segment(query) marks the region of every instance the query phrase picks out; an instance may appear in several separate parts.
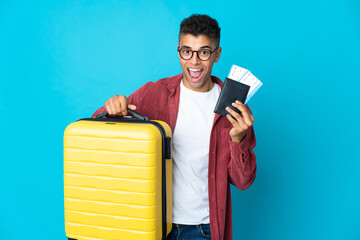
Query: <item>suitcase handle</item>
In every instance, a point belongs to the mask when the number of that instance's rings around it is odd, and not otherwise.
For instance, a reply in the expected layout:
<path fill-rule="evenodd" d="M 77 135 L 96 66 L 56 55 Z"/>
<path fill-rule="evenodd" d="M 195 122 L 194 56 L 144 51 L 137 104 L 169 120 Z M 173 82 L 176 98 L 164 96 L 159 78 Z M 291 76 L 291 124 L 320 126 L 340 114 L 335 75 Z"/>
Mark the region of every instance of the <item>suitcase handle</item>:
<path fill-rule="evenodd" d="M 149 119 L 149 118 L 138 113 L 130 109 L 127 109 L 128 113 L 132 114 L 134 117 L 140 120 L 144 120 L 148 121 Z M 96 118 L 108 118 L 108 116 L 109 116 L 107 111 L 104 112 L 100 114 L 96 115 Z"/>

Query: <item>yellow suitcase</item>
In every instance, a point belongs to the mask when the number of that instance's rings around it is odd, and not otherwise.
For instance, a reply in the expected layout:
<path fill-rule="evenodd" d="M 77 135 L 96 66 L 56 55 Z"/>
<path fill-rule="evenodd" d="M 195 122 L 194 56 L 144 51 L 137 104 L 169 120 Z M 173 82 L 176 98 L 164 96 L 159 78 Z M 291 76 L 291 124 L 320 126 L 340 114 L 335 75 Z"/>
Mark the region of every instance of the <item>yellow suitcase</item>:
<path fill-rule="evenodd" d="M 64 183 L 65 229 L 68 239 L 85 240 L 157 240 L 164 239 L 171 230 L 172 224 L 172 171 L 171 148 L 171 128 L 163 121 L 150 121 L 145 117 L 132 113 L 139 118 L 130 117 L 114 118 L 86 118 L 73 123 L 66 128 L 64 136 Z"/>

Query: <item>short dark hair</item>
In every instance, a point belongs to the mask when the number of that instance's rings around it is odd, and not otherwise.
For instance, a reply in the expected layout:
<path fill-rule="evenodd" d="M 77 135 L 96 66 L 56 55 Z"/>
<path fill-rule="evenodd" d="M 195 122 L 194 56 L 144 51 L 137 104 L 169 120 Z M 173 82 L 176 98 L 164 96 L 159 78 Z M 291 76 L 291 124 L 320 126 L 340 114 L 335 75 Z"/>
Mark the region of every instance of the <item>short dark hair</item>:
<path fill-rule="evenodd" d="M 182 34 L 190 34 L 196 36 L 200 35 L 204 35 L 213 40 L 216 42 L 217 46 L 219 46 L 220 40 L 220 32 L 221 30 L 217 21 L 209 16 L 208 15 L 194 14 L 187 18 L 186 18 L 181 22 L 180 27 L 179 39 Z"/>

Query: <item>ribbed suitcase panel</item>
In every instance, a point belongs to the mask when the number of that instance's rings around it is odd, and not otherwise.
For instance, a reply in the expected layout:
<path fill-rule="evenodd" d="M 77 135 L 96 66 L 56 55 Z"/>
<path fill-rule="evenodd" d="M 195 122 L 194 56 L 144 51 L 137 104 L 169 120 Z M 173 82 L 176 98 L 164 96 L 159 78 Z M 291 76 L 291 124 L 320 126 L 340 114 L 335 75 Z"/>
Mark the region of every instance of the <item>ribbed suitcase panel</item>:
<path fill-rule="evenodd" d="M 156 161 L 156 154 L 154 153 L 119 152 L 109 151 L 93 150 L 74 148 L 68 148 L 70 147 L 64 149 L 64 158 L 69 161 L 85 162 L 105 164 L 114 164 L 134 166 L 138 166 L 149 167 L 153 166 Z"/>
<path fill-rule="evenodd" d="M 95 188 L 91 188 L 77 187 L 69 186 L 65 185 L 64 192 L 65 198 L 69 198 L 87 200 L 97 201 L 110 202 L 124 204 L 146 206 L 150 206 L 155 205 L 157 199 L 155 193 L 140 193 L 124 191 L 107 190 Z"/>
<path fill-rule="evenodd" d="M 110 215 L 123 217 L 136 218 L 144 218 L 144 216 L 155 216 L 155 206 L 153 205 L 146 206 L 134 205 L 129 205 L 110 202 L 104 202 L 84 200 L 65 198 L 65 209 L 72 211 L 76 211 L 92 213 Z"/>
<path fill-rule="evenodd" d="M 66 148 L 73 148 L 91 150 L 98 150 L 116 152 L 132 153 L 134 152 L 139 153 L 143 153 L 148 154 L 155 153 L 153 147 L 153 143 L 155 139 L 151 140 L 124 139 L 115 139 L 99 137 L 87 136 L 68 136 L 66 141 L 63 146 Z"/>
<path fill-rule="evenodd" d="M 78 240 L 82 240 L 88 238 L 92 238 L 104 240 L 129 240 L 133 239 L 140 240 L 147 240 L 156 239 L 156 235 L 157 235 L 155 231 L 148 232 L 142 231 L 135 231 L 124 229 L 112 228 L 95 226 L 79 224 L 69 222 L 65 222 L 65 229 L 69 237 L 77 238 Z"/>
<path fill-rule="evenodd" d="M 96 163 L 82 162 L 66 161 L 64 165 L 65 172 L 70 173 L 77 174 L 94 175 L 107 177 L 122 178 L 136 179 L 143 180 L 154 180 L 156 176 L 155 173 L 155 167 L 144 167 L 124 165 L 114 164 L 102 164 Z"/>
<path fill-rule="evenodd" d="M 127 124 L 121 123 L 109 124 L 102 122 L 79 121 L 70 125 L 65 132 L 64 145 L 64 183 L 66 232 L 69 237 L 81 239 L 125 239 L 150 240 L 161 239 L 162 229 L 161 222 L 161 201 L 162 192 L 161 181 L 162 139 L 159 130 L 151 124 Z"/>
<path fill-rule="evenodd" d="M 64 181 L 65 185 L 69 185 L 79 187 L 95 188 L 100 189 L 109 190 L 128 191 L 140 193 L 154 193 L 156 189 L 155 188 L 155 179 L 148 180 L 119 178 L 110 177 L 96 176 L 80 174 L 64 174 Z"/>
<path fill-rule="evenodd" d="M 82 224 L 103 227 L 118 228 L 120 225 L 124 229 L 128 230 L 139 231 L 156 231 L 156 219 L 152 218 L 150 219 L 136 218 L 122 217 L 110 215 L 98 214 L 67 210 L 66 212 L 68 219 L 76 219 L 76 224 Z"/>

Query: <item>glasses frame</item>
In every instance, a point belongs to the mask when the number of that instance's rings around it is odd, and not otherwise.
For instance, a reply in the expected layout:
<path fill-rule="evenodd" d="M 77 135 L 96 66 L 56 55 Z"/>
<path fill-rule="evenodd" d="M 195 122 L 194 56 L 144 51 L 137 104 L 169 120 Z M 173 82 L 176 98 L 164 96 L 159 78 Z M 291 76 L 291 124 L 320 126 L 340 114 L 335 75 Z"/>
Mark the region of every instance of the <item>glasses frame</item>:
<path fill-rule="evenodd" d="M 182 49 L 183 48 L 178 48 L 177 50 L 180 56 L 183 60 L 188 60 L 192 59 L 192 58 L 194 54 L 194 52 L 196 52 L 196 54 L 197 58 L 201 61 L 208 61 L 211 57 L 212 54 L 216 52 L 219 48 L 218 46 L 214 51 L 212 51 L 208 49 L 203 49 L 195 51 L 194 50 L 190 49 L 188 50 L 192 53 L 190 58 L 186 59 L 182 56 L 180 52 Z M 200 51 L 204 51 L 202 50 L 208 50 L 210 51 L 210 55 L 209 55 L 208 59 L 204 60 L 200 59 L 198 52 Z"/>

